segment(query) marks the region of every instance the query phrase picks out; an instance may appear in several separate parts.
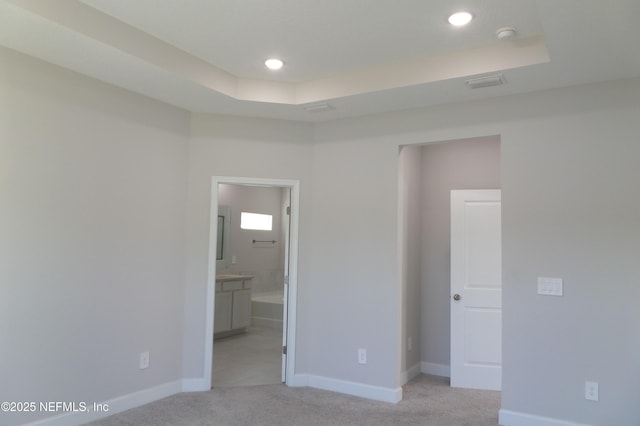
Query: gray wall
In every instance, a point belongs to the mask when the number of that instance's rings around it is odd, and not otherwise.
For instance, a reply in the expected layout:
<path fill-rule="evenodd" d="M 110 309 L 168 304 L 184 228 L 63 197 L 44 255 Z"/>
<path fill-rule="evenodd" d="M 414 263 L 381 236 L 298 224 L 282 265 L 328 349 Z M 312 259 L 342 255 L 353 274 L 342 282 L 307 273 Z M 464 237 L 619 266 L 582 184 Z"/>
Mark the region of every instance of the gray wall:
<path fill-rule="evenodd" d="M 204 374 L 205 329 L 206 323 L 206 292 L 208 268 L 211 185 L 211 176 L 226 176 L 300 180 L 301 191 L 300 206 L 298 317 L 298 351 L 296 355 L 296 368 L 303 372 L 307 368 L 306 347 L 312 337 L 309 332 L 308 303 L 309 285 L 307 278 L 309 274 L 310 230 L 312 216 L 310 205 L 312 194 L 311 175 L 313 126 L 304 123 L 200 114 L 192 114 L 190 133 L 189 158 L 189 189 L 187 207 L 187 273 L 186 277 L 183 371 L 184 378 L 202 378 Z"/>
<path fill-rule="evenodd" d="M 401 348 L 402 352 L 400 369 L 401 375 L 400 383 L 404 383 L 420 372 L 421 350 L 421 310 L 421 261 L 422 255 L 421 232 L 415 232 L 421 230 L 422 178 L 422 146 L 414 145 L 401 148 L 399 160 L 399 254 L 401 273 L 402 297 L 402 317 Z"/>
<path fill-rule="evenodd" d="M 308 348 L 309 374 L 392 389 L 399 387 L 401 366 L 401 288 L 399 284 L 398 249 L 398 145 L 365 141 L 346 141 L 342 143 L 322 143 L 314 146 L 311 246 L 307 265 L 311 271 L 304 284 L 310 288 L 304 311 L 309 317 L 309 328 L 304 331 L 313 336 Z M 362 366 L 357 363 L 357 348 L 367 348 L 368 363 Z"/>
<path fill-rule="evenodd" d="M 421 358 L 423 362 L 448 367 L 450 363 L 450 193 L 451 189 L 500 189 L 500 142 L 499 137 L 492 136 L 432 144 L 421 147 L 421 221 L 420 225 L 421 245 L 421 279 L 422 345 Z"/>
<path fill-rule="evenodd" d="M 640 350 L 639 268 L 640 240 L 640 202 L 638 185 L 640 174 L 637 161 L 640 157 L 640 86 L 637 81 L 612 83 L 611 90 L 603 90 L 605 86 L 587 91 L 588 98 L 580 99 L 588 110 L 544 118 L 533 118 L 525 131 L 507 135 L 503 141 L 504 251 L 504 279 L 507 284 L 504 293 L 504 386 L 503 403 L 506 408 L 599 425 L 640 425 L 640 364 L 637 357 Z M 564 277 L 564 298 L 536 296 L 535 283 L 538 276 Z M 584 401 L 584 379 L 596 381 L 600 383 L 600 402 Z M 613 95 L 617 105 L 609 106 Z"/>
<path fill-rule="evenodd" d="M 211 175 L 299 179 L 301 183 L 297 372 L 385 388 L 397 388 L 407 358 L 402 349 L 407 331 L 400 259 L 399 168 L 398 153 L 401 146 L 500 134 L 503 213 L 504 343 L 503 410 L 593 424 L 629 426 L 640 424 L 639 334 L 638 237 L 640 205 L 637 194 L 640 122 L 640 79 L 629 80 L 378 115 L 314 125 L 279 121 L 192 114 L 190 126 L 184 112 L 2 49 L 0 83 L 0 183 L 1 279 L 0 318 L 2 399 L 55 400 L 104 400 L 178 379 L 203 377 Z M 565 279 L 564 298 L 537 296 L 536 276 L 557 276 Z M 584 379 L 600 382 L 600 403 L 584 401 Z M 138 371 L 138 353 L 151 350 L 151 369 Z M 368 348 L 368 365 L 357 365 L 358 347 Z"/>
<path fill-rule="evenodd" d="M 183 111 L 92 80 L 4 49 L 0 49 L 0 378 L 0 401 L 101 401 L 181 379 L 184 283 L 184 246 L 189 115 Z M 48 413 L 27 413 L 16 415 L 0 413 L 2 425 L 23 423 Z M 150 351 L 150 369 L 138 369 L 139 352 Z"/>
<path fill-rule="evenodd" d="M 220 205 L 226 205 L 230 207 L 230 233 L 229 260 L 226 270 L 218 270 L 217 273 L 239 273 L 253 275 L 252 288 L 254 293 L 284 290 L 284 252 L 285 242 L 283 238 L 282 221 L 283 189 L 275 187 L 263 187 L 219 184 L 218 201 Z M 273 227 L 272 231 L 245 230 L 240 228 L 240 219 L 242 211 L 272 215 Z M 276 240 L 276 244 L 266 243 L 252 244 L 253 239 L 260 240 Z M 236 265 L 232 264 L 230 259 L 236 256 Z"/>
<path fill-rule="evenodd" d="M 394 264 L 383 260 L 393 258 L 393 238 L 387 239 L 388 223 L 397 217 L 392 205 L 396 187 L 391 185 L 398 162 L 395 146 L 499 134 L 501 139 L 501 180 L 503 203 L 503 410 L 597 425 L 637 425 L 640 421 L 637 403 L 640 398 L 640 365 L 636 359 L 640 348 L 640 310 L 634 305 L 640 294 L 638 261 L 638 230 L 640 226 L 640 200 L 635 196 L 640 175 L 636 160 L 640 157 L 640 78 L 425 109 L 400 112 L 320 124 L 316 129 L 316 139 L 322 155 L 315 158 L 317 169 L 328 168 L 337 157 L 340 167 L 333 167 L 331 177 L 314 180 L 314 200 L 322 205 L 322 194 L 329 193 L 338 183 L 356 181 L 340 187 L 338 201 L 350 217 L 361 211 L 373 212 L 341 241 L 346 246 L 336 254 L 315 253 L 313 266 L 328 263 L 340 256 L 351 271 L 337 276 L 335 270 L 313 274 L 317 282 L 333 281 L 330 292 L 350 287 L 349 296 L 368 294 L 361 307 L 338 304 L 336 310 L 369 321 L 357 338 L 355 325 L 343 331 L 353 336 L 336 341 L 345 353 L 343 362 L 347 363 L 352 341 L 371 346 L 401 335 L 402 286 L 393 284 Z M 565 279 L 565 296 L 560 298 L 536 295 L 537 276 L 557 276 Z M 401 371 L 400 341 L 396 347 L 376 347 L 385 361 L 378 367 L 387 370 L 389 362 L 397 362 L 397 371 Z M 584 400 L 584 379 L 600 382 L 600 401 L 596 403 Z M 317 233 L 315 244 L 322 246 L 338 235 Z M 314 228 L 323 229 L 333 225 L 327 219 L 314 217 Z M 387 376 L 379 372 L 375 380 L 384 386 Z M 345 165 L 365 163 L 364 167 L 350 168 Z M 323 326 L 338 329 L 338 321 Z M 354 200 L 348 201 L 348 193 L 354 194 Z"/>

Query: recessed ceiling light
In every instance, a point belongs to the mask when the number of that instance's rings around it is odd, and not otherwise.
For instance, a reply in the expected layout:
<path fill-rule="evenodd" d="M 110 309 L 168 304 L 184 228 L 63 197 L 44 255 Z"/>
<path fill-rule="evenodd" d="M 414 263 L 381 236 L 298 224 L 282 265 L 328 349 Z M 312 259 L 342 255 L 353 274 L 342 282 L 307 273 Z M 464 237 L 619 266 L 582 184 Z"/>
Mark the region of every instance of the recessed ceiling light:
<path fill-rule="evenodd" d="M 285 63 L 281 60 L 276 58 L 270 58 L 265 61 L 265 64 L 269 69 L 274 70 L 278 70 L 282 68 L 284 64 Z"/>
<path fill-rule="evenodd" d="M 451 25 L 458 26 L 463 26 L 467 24 L 473 19 L 473 15 L 471 13 L 467 12 L 457 12 L 448 17 L 448 21 Z"/>

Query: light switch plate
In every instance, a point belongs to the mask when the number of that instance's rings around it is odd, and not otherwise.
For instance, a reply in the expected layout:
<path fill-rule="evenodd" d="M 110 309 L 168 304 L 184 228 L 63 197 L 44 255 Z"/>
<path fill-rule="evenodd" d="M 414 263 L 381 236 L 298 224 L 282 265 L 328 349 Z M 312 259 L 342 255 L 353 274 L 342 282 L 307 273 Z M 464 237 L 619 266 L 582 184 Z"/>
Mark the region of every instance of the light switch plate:
<path fill-rule="evenodd" d="M 563 296 L 563 279 L 559 278 L 547 277 L 538 277 L 537 282 L 537 290 L 538 294 L 544 295 L 557 296 Z"/>

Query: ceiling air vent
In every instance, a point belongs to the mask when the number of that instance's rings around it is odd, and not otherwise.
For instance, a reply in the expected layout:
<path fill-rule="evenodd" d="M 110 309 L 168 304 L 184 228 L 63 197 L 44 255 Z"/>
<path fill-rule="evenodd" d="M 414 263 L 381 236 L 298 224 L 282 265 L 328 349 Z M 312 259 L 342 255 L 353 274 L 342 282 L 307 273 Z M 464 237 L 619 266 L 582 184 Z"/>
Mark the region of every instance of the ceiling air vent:
<path fill-rule="evenodd" d="M 324 103 L 320 104 L 315 104 L 303 106 L 303 109 L 308 112 L 316 113 L 329 111 L 333 109 L 331 105 Z"/>
<path fill-rule="evenodd" d="M 480 88 L 503 85 L 507 83 L 503 74 L 498 74 L 494 75 L 486 76 L 468 80 L 464 83 L 471 89 L 476 89 Z"/>

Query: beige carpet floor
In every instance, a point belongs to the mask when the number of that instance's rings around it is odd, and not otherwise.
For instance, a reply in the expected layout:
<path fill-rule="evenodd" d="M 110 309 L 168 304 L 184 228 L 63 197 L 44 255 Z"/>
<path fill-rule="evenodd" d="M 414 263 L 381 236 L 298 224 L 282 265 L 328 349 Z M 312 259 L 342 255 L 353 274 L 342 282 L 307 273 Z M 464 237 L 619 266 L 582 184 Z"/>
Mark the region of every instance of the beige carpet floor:
<path fill-rule="evenodd" d="M 92 426 L 160 426 L 164 425 L 205 426 L 242 426 L 246 425 L 265 426 L 323 426 L 346 425 L 379 426 L 394 425 L 455 426 L 498 426 L 498 413 L 501 398 L 499 392 L 458 389 L 450 388 L 448 378 L 420 375 L 403 387 L 404 399 L 397 404 L 378 402 L 311 388 L 290 388 L 283 385 L 266 385 L 220 388 L 208 392 L 179 394 L 94 422 Z"/>

